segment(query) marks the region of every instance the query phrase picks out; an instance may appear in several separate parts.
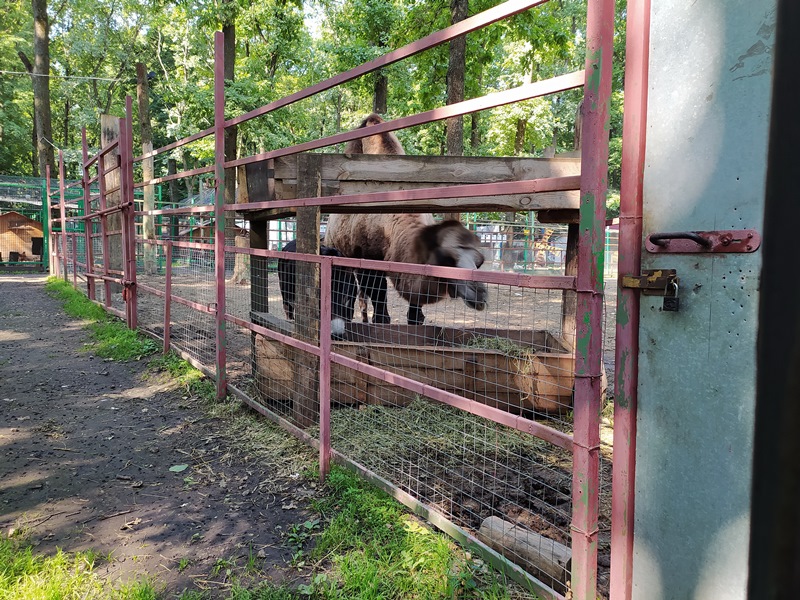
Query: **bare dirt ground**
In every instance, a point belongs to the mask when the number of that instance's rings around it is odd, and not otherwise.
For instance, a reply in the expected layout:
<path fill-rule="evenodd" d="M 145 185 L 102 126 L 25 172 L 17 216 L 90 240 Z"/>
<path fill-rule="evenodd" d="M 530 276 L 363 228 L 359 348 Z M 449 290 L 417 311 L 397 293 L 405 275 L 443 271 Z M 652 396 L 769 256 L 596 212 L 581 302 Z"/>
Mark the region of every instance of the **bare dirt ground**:
<path fill-rule="evenodd" d="M 169 594 L 188 589 L 208 589 L 214 598 L 229 587 L 228 567 L 241 575 L 249 560 L 251 577 L 281 582 L 296 580 L 303 574 L 289 567 L 291 550 L 282 543 L 282 531 L 309 518 L 308 500 L 317 491 L 304 478 L 237 450 L 220 420 L 204 417 L 200 399 L 191 398 L 164 375 L 147 376 L 144 361 L 125 364 L 105 361 L 85 350 L 88 333 L 80 322 L 65 315 L 59 303 L 44 293 L 45 275 L 0 275 L 0 531 L 6 536 L 22 529 L 42 553 L 92 549 L 112 559 L 103 565 L 111 581 L 127 581 L 143 575 L 155 576 Z M 181 472 L 169 471 L 175 465 L 189 465 Z"/>

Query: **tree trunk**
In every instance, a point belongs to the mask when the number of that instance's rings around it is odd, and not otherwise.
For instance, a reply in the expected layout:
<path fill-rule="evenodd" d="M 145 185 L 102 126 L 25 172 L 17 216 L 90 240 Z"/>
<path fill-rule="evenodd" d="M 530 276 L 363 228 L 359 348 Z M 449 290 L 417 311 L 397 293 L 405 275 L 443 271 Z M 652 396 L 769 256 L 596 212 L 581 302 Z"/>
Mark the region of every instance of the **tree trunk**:
<path fill-rule="evenodd" d="M 228 21 L 223 25 L 224 47 L 224 79 L 233 83 L 235 75 L 236 41 L 235 14 L 231 13 Z M 224 204 L 232 204 L 236 202 L 236 168 L 229 168 L 224 170 Z M 235 160 L 237 151 L 237 131 L 236 127 L 225 128 L 224 139 L 224 155 L 226 161 Z M 225 213 L 225 237 L 232 246 L 235 236 L 235 214 L 232 210 Z M 232 0 L 226 0 L 226 4 L 232 2 Z"/>
<path fill-rule="evenodd" d="M 462 102 L 465 98 L 466 43 L 466 36 L 462 35 L 452 40 L 449 45 L 449 58 L 447 74 L 447 105 Z M 463 156 L 464 151 L 463 132 L 463 117 L 453 117 L 446 120 L 446 155 L 451 156 Z M 469 0 L 451 0 L 450 5 L 453 25 L 467 18 L 469 4 Z M 444 218 L 460 220 L 460 213 L 445 213 Z"/>
<path fill-rule="evenodd" d="M 375 73 L 374 92 L 373 112 L 380 114 L 385 114 L 387 110 L 388 94 L 388 79 L 382 70 Z"/>
<path fill-rule="evenodd" d="M 139 61 L 136 65 L 137 81 L 137 94 L 140 134 L 143 154 L 147 154 L 153 151 L 152 132 L 149 105 L 149 87 L 145 65 Z M 144 267 L 147 274 L 152 275 L 156 273 L 156 245 L 144 243 Z M 146 215 L 142 217 L 143 237 L 146 240 L 155 240 L 155 224 L 153 215 Z M 145 185 L 143 192 L 143 207 L 145 211 L 155 210 L 155 197 L 153 185 Z M 143 180 L 148 181 L 154 179 L 154 160 L 152 156 L 142 161 Z"/>
<path fill-rule="evenodd" d="M 449 59 L 447 75 L 447 105 L 464 101 L 465 95 L 466 45 L 466 36 L 462 35 L 449 43 Z M 462 156 L 464 148 L 463 141 L 463 117 L 451 117 L 446 122 L 447 156 Z M 452 25 L 462 21 L 467 17 L 469 0 L 451 0 Z"/>
<path fill-rule="evenodd" d="M 173 179 L 168 182 L 170 201 L 173 209 L 179 201 L 178 184 L 177 180 Z M 169 215 L 170 225 L 170 239 L 175 240 L 179 240 L 179 233 L 180 229 L 179 224 L 179 217 L 175 214 Z M 168 175 L 175 175 L 177 172 L 177 161 L 172 158 L 168 158 Z"/>
<path fill-rule="evenodd" d="M 576 151 L 581 149 L 583 120 L 583 107 L 584 101 L 581 99 L 576 109 L 574 127 L 574 144 L 573 149 Z"/>
<path fill-rule="evenodd" d="M 520 154 L 524 149 L 524 145 L 527 123 L 527 121 L 523 119 L 518 119 L 517 123 L 514 146 L 514 151 L 515 155 Z"/>
<path fill-rule="evenodd" d="M 49 68 L 50 64 L 49 51 L 49 27 L 46 0 L 32 0 L 32 4 L 34 23 L 34 74 L 33 81 L 34 105 L 38 130 L 37 147 L 38 164 L 40 173 L 45 173 L 48 164 L 54 172 L 55 162 L 52 141 L 52 133 L 49 80 Z"/>
<path fill-rule="evenodd" d="M 505 238 L 501 253 L 501 269 L 504 270 L 509 271 L 513 270 L 514 262 L 514 255 L 513 244 L 516 213 L 514 212 L 508 212 L 504 214 L 506 223 L 504 227 Z"/>
<path fill-rule="evenodd" d="M 479 148 L 481 141 L 480 137 L 479 120 L 479 113 L 471 113 L 470 147 L 474 154 Z"/>
<path fill-rule="evenodd" d="M 34 100 L 34 105 L 32 113 L 32 146 L 31 159 L 32 173 L 34 177 L 40 176 L 38 162 L 37 152 L 38 129 L 36 109 Z M 27 56 L 21 50 L 17 54 L 31 77 L 32 83 L 36 78 L 33 74 L 33 66 Z"/>

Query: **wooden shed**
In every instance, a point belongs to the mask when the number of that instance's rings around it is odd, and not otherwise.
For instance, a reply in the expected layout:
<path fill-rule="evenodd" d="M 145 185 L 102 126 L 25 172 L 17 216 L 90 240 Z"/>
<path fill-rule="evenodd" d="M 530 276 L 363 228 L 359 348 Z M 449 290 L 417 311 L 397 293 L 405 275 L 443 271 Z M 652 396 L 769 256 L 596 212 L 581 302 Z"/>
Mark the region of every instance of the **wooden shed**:
<path fill-rule="evenodd" d="M 22 262 L 36 260 L 41 260 L 43 233 L 42 223 L 15 211 L 8 211 L 0 215 L 0 262 Z"/>

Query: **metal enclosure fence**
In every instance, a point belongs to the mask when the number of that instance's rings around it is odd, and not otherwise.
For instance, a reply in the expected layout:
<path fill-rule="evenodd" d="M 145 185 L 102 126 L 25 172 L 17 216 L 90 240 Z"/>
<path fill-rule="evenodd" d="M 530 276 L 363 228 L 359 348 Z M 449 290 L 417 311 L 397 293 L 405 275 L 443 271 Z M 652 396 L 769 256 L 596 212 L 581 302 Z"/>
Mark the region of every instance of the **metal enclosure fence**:
<path fill-rule="evenodd" d="M 601 459 L 600 429 L 603 338 L 603 259 L 607 245 L 605 209 L 610 88 L 614 0 L 588 0 L 586 69 L 350 132 L 232 160 L 224 158 L 224 130 L 278 109 L 538 5 L 545 0 L 512 0 L 358 67 L 244 115 L 225 119 L 222 34 L 215 37 L 215 126 L 141 156 L 134 156 L 130 97 L 116 137 L 90 158 L 84 133 L 83 215 L 66 216 L 62 156 L 60 174 L 61 230 L 52 243 L 53 264 L 64 277 L 85 281 L 88 296 L 128 322 L 156 336 L 215 379 L 219 398 L 234 395 L 320 450 L 320 473 L 325 477 L 332 459 L 348 464 L 543 597 L 592 599 L 609 591 L 610 497 L 600 493 L 610 479 L 610 462 Z M 354 156 L 312 152 L 328 146 L 580 87 L 585 91 L 582 160 L 557 166 L 544 160 L 475 159 L 458 178 L 419 178 L 439 158 Z M 381 261 L 320 254 L 320 213 L 405 213 L 478 210 L 568 210 L 574 218 L 561 248 L 552 236 L 564 228 L 531 224 L 532 243 L 515 249 L 511 230 L 511 260 L 480 223 L 470 224 L 484 243 L 484 269 L 403 261 Z M 210 175 L 214 203 L 161 208 L 145 204 L 137 211 L 133 192 L 173 180 Z M 215 164 L 135 182 L 134 166 L 209 136 L 215 141 Z M 225 169 L 262 169 L 267 183 L 245 203 L 225 203 Z M 376 319 L 377 295 L 363 308 L 373 319 L 364 323 L 358 290 L 380 289 L 387 291 L 384 307 L 390 323 Z M 395 291 L 413 283 L 423 299 L 424 321 L 415 317 Z M 407 185 L 387 185 L 404 164 L 413 174 Z M 356 173 L 385 173 L 370 186 L 359 183 Z M 280 252 L 285 237 L 297 237 L 297 253 Z M 66 222 L 83 223 L 71 231 Z"/>

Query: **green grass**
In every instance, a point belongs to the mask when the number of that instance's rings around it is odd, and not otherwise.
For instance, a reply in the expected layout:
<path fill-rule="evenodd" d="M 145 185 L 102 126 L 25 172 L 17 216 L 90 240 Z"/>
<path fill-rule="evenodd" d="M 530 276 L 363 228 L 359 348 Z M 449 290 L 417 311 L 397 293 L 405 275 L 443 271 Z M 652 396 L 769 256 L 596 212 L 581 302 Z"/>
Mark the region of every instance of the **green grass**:
<path fill-rule="evenodd" d="M 89 322 L 88 327 L 92 335 L 92 343 L 87 346 L 88 350 L 101 357 L 117 361 L 138 360 L 157 351 L 159 347 L 155 341 L 135 331 L 131 330 L 120 320 L 107 314 L 102 307 L 92 302 L 84 295 L 73 288 L 71 284 L 55 277 L 49 277 L 45 286 L 47 293 L 63 302 L 65 312 L 69 315 Z"/>
<path fill-rule="evenodd" d="M 53 557 L 35 554 L 32 547 L 23 539 L 0 538 L 0 600 L 69 600 L 74 599 L 97 600 L 157 600 L 159 596 L 153 583 L 147 580 L 115 588 L 95 572 L 99 557 L 93 552 L 66 553 L 60 550 Z"/>
<path fill-rule="evenodd" d="M 330 563 L 331 568 L 324 578 L 317 582 L 312 579 L 311 591 L 316 597 L 334 600 L 393 598 L 399 599 L 466 598 L 506 599 L 511 597 L 504 581 L 481 562 L 473 559 L 446 536 L 433 530 L 408 512 L 391 497 L 348 471 L 334 467 L 327 482 L 329 494 L 314 507 L 329 520 L 319 537 L 310 557 L 322 564 Z"/>
<path fill-rule="evenodd" d="M 388 495 L 348 471 L 335 467 L 329 477 L 324 496 L 313 505 L 319 516 L 287 528 L 283 542 L 292 555 L 286 568 L 294 569 L 304 583 L 291 587 L 258 582 L 257 562 L 252 555 L 239 566 L 233 558 L 219 557 L 208 576 L 224 579 L 229 586 L 223 594 L 192 590 L 184 591 L 177 600 L 302 600 L 306 598 L 321 600 L 423 600 L 475 598 L 488 599 L 532 598 L 443 535 L 424 524 Z M 0 539 L 0 600 L 53 600 L 109 598 L 113 600 L 168 600 L 159 589 L 159 581 L 144 574 L 138 582 L 115 588 L 94 571 L 99 558 L 91 552 L 71 554 L 60 552 L 51 558 L 35 554 L 32 547 L 17 539 Z M 314 452 L 237 401 L 216 402 L 214 382 L 173 353 L 151 358 L 148 364 L 148 374 L 164 373 L 189 395 L 203 400 L 204 413 L 217 419 L 246 460 L 258 460 L 261 465 L 270 466 L 278 477 L 299 473 L 316 479 Z M 155 343 L 131 330 L 62 280 L 49 278 L 47 292 L 63 301 L 69 315 L 89 321 L 93 339 L 90 349 L 99 356 L 121 360 L 139 359 L 158 350 Z M 180 572 L 191 564 L 187 557 L 177 565 Z"/>
<path fill-rule="evenodd" d="M 205 400 L 210 407 L 215 402 L 216 396 L 216 388 L 214 382 L 207 378 L 203 373 L 175 354 L 171 352 L 170 353 L 152 358 L 148 365 L 148 372 L 153 373 L 165 373 L 178 385 L 191 395 Z"/>

